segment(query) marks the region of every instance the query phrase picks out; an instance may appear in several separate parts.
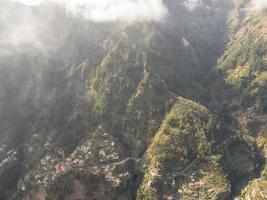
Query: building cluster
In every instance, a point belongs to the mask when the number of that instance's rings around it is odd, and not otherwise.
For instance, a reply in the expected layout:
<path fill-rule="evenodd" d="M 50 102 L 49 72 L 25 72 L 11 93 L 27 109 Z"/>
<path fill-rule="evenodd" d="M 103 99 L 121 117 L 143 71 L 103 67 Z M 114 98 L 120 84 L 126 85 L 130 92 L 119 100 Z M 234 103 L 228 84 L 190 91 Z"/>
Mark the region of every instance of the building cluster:
<path fill-rule="evenodd" d="M 120 156 L 116 149 L 116 142 L 112 136 L 108 133 L 104 133 L 96 138 L 89 138 L 83 142 L 69 155 L 65 156 L 63 149 L 58 149 L 56 153 L 46 153 L 40 160 L 38 165 L 37 163 L 35 168 L 26 175 L 25 182 L 30 183 L 33 185 L 40 184 L 44 186 L 50 185 L 57 177 L 66 173 L 73 169 L 83 170 L 95 174 L 103 174 L 106 178 L 107 181 L 114 183 L 114 185 L 119 186 L 124 179 L 128 179 L 131 175 L 128 171 L 124 171 L 120 173 L 114 171 L 116 167 L 112 164 L 120 161 Z M 27 149 L 34 152 L 34 149 L 38 148 L 35 142 L 32 147 L 30 145 Z M 50 140 L 42 143 L 44 149 L 45 148 L 50 145 L 51 141 Z M 37 134 L 33 136 L 35 140 L 39 138 Z"/>
<path fill-rule="evenodd" d="M 12 149 L 8 151 L 5 155 L 3 159 L 1 160 L 0 165 L 0 169 L 5 166 L 9 163 L 10 163 L 17 160 L 17 151 L 13 149 Z"/>
<path fill-rule="evenodd" d="M 211 184 L 205 183 L 203 179 L 200 179 L 200 180 L 192 182 L 191 182 L 188 184 L 183 185 L 183 186 L 180 190 L 182 196 L 186 197 L 202 199 L 205 199 L 213 197 L 220 189 L 221 188 L 217 188 L 215 185 Z"/>

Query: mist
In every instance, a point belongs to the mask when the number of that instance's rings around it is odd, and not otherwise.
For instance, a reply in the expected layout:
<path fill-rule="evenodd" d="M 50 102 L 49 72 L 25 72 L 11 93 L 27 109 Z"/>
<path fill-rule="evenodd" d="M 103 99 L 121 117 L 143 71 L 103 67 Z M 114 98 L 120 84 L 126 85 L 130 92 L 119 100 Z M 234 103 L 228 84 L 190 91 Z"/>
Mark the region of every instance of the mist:
<path fill-rule="evenodd" d="M 81 21 L 85 20 L 84 24 L 93 23 L 103 24 L 120 22 L 133 23 L 138 21 L 155 22 L 163 22 L 165 17 L 168 13 L 167 9 L 164 5 L 162 0 L 84 0 L 11 0 L 0 0 L 0 56 L 6 56 L 11 55 L 15 52 L 19 53 L 24 52 L 37 50 L 42 53 L 49 54 L 60 46 L 65 45 L 66 40 L 73 31 L 72 25 L 76 23 L 71 24 L 73 20 Z M 60 15 L 65 20 L 58 24 L 58 26 L 53 22 L 62 20 L 52 18 L 60 18 Z M 60 30 L 61 36 L 57 37 L 58 28 Z M 77 32 L 85 30 L 75 28 Z M 65 27 L 59 27 L 64 23 Z"/>
<path fill-rule="evenodd" d="M 267 8 L 267 0 L 252 0 L 252 5 L 254 9 L 261 10 Z"/>
<path fill-rule="evenodd" d="M 34 15 L 31 10 L 24 7 L 19 7 L 22 9 L 18 10 L 18 6 L 6 3 L 2 3 L 0 11 L 0 24 L 2 28 L 0 32 L 0 55 L 7 55 L 12 52 L 20 50 L 23 45 L 24 49 L 28 47 L 35 47 L 39 49 L 43 49 L 44 48 L 43 44 L 40 39 L 40 34 L 43 30 L 43 26 L 41 22 L 38 18 L 34 17 Z"/>
<path fill-rule="evenodd" d="M 184 1 L 186 2 L 184 3 L 186 8 L 189 10 L 191 10 L 191 11 L 195 9 L 199 3 L 199 1 L 197 0 L 186 0 L 188 1 Z"/>
<path fill-rule="evenodd" d="M 50 2 L 58 3 L 62 5 L 76 16 L 80 16 L 88 20 L 91 20 L 97 22 L 128 21 L 126 22 L 143 21 L 162 21 L 167 14 L 167 10 L 162 1 L 163 0 L 97 0 L 99 1 L 91 0 L 55 0 Z M 48 0 L 14 0 L 22 3 L 26 5 L 40 5 Z"/>

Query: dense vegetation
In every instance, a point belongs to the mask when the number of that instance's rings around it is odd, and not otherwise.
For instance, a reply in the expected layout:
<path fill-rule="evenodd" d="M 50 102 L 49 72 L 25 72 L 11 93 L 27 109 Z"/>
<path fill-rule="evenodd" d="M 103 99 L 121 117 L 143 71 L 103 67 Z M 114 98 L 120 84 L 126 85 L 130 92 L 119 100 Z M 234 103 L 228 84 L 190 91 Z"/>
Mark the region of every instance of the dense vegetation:
<path fill-rule="evenodd" d="M 230 199 L 234 197 L 238 199 L 266 199 L 267 168 L 265 163 L 267 156 L 266 134 L 267 88 L 267 52 L 266 11 L 251 12 L 247 8 L 249 1 L 236 1 L 232 3 L 226 0 L 203 0 L 193 9 L 189 9 L 183 1 L 164 0 L 164 4 L 168 7 L 169 13 L 164 22 L 106 23 L 97 23 L 89 22 L 73 16 L 57 5 L 49 4 L 42 8 L 37 6 L 30 9 L 25 7 L 18 13 L 8 13 L 18 20 L 22 14 L 30 13 L 47 28 L 44 39 L 57 37 L 56 43 L 49 47 L 49 52 L 29 47 L 20 51 L 16 49 L 9 49 L 9 54 L 0 56 L 0 200 L 15 199 L 31 199 L 70 200 L 74 198 L 97 199 L 127 199 L 150 200 L 173 199 Z M 14 2 L 4 6 L 23 6 Z M 58 38 L 58 32 L 59 28 L 64 35 Z M 0 21 L 1 28 L 7 26 Z M 52 14 L 47 18 L 47 12 Z"/>

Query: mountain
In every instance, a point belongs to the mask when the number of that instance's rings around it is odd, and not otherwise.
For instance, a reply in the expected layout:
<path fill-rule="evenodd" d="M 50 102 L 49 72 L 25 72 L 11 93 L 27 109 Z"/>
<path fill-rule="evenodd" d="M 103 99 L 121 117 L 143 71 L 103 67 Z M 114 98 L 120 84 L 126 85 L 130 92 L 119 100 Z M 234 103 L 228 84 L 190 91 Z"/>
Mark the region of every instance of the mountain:
<path fill-rule="evenodd" d="M 254 10 L 247 0 L 228 1 L 224 0 L 202 0 L 193 6 L 191 1 L 177 1 L 165 0 L 164 4 L 168 10 L 168 14 L 162 22 L 92 22 L 69 13 L 60 5 L 47 2 L 37 6 L 29 7 L 16 2 L 3 1 L 0 17 L 1 37 L 0 64 L 0 199 L 58 200 L 93 199 L 99 200 L 128 199 L 146 200 L 181 199 L 256 199 L 263 200 L 267 198 L 266 187 L 267 179 L 265 162 L 267 155 L 266 119 L 267 106 L 266 102 L 267 22 L 266 10 Z M 8 34 L 14 28 L 26 34 Z M 38 31 L 34 31 L 34 26 L 38 26 Z"/>
<path fill-rule="evenodd" d="M 261 12 L 249 12 L 244 15 L 237 15 L 239 23 L 234 25 L 233 26 L 232 40 L 229 42 L 227 50 L 219 60 L 218 65 L 220 71 L 222 72 L 229 87 L 226 91 L 225 99 L 226 111 L 231 115 L 235 125 L 235 131 L 246 141 L 260 152 L 253 156 L 260 155 L 259 162 L 254 168 L 251 168 L 252 173 L 247 173 L 242 176 L 238 174 L 231 180 L 237 185 L 234 187 L 237 191 L 241 190 L 241 195 L 236 199 L 266 199 L 266 168 L 265 164 L 266 154 L 266 136 L 265 132 L 266 128 L 266 81 L 264 77 L 266 65 L 266 51 L 267 47 L 266 40 L 266 9 Z M 244 175 L 248 177 L 244 181 Z M 257 177 L 255 179 L 251 178 L 251 176 Z"/>

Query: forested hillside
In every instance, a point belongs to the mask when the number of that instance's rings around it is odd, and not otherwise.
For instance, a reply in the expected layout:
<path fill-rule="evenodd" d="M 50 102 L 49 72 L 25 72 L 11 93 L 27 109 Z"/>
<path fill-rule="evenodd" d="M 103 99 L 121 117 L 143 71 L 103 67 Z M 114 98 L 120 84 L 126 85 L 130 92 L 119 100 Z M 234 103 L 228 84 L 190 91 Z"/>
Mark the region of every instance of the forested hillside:
<path fill-rule="evenodd" d="M 89 200 L 115 200 L 213 199 L 222 200 L 235 199 L 249 199 L 262 200 L 267 199 L 267 169 L 265 165 L 267 154 L 267 71 L 267 22 L 266 9 L 252 9 L 250 1 L 242 0 L 231 1 L 225 0 L 202 0 L 190 8 L 188 1 L 165 0 L 164 4 L 168 10 L 168 14 L 162 22 L 92 22 L 73 15 L 57 4 L 47 2 L 40 6 L 29 7 L 16 2 L 4 1 L 0 19 L 0 34 L 2 38 L 7 37 L 7 30 L 18 22 L 23 25 L 30 17 L 39 27 L 35 40 L 17 36 L 8 40 L 0 40 L 0 72 L 0 200 L 74 200 L 78 199 Z M 28 43 L 22 44 L 13 38 L 19 38 Z"/>

